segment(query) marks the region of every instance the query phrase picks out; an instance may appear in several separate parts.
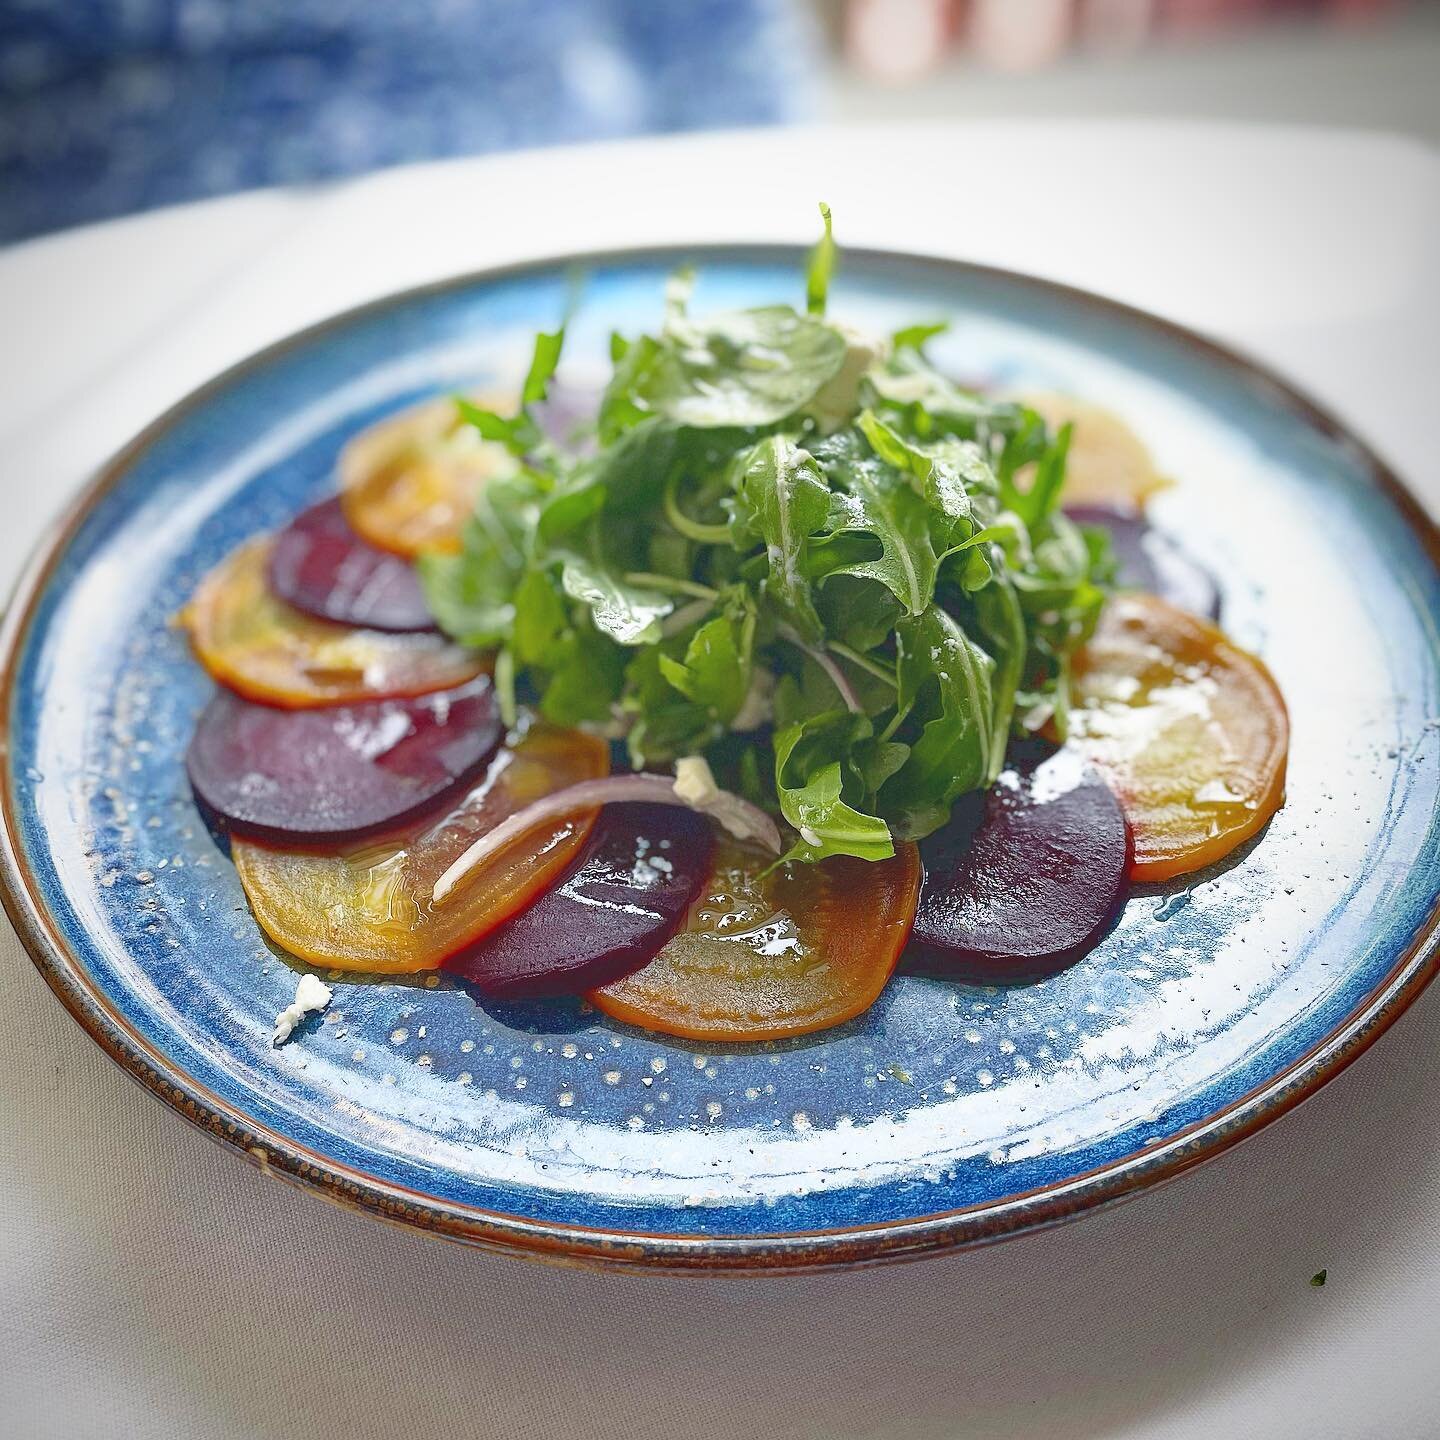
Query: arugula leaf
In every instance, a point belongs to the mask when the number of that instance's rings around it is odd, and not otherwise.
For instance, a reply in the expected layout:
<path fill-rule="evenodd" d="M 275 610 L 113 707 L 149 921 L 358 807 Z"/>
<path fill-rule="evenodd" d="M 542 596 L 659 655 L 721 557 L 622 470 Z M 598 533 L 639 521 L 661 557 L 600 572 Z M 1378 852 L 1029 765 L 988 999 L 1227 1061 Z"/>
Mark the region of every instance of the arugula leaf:
<path fill-rule="evenodd" d="M 1014 509 L 1027 524 L 1033 526 L 1053 512 L 1058 504 L 1064 480 L 1067 456 L 1072 434 L 1073 426 L 1068 423 L 1062 427 L 1053 443 L 1046 446 L 1036 466 L 1036 471 L 1028 489 L 1015 493 Z"/>
<path fill-rule="evenodd" d="M 540 685 L 542 714 L 557 724 L 604 723 L 610 719 L 611 705 L 620 698 L 625 652 L 585 621 L 575 623 L 553 573 L 532 568 L 517 585 L 514 602 L 515 614 L 510 645 L 500 655 L 544 679 Z M 513 701 L 514 673 L 507 679 Z M 497 659 L 497 689 L 501 669 Z"/>
<path fill-rule="evenodd" d="M 810 723 L 819 719 L 834 720 L 845 726 L 851 723 L 847 713 L 841 706 L 832 681 L 815 665 L 802 655 L 801 661 L 782 673 L 773 697 L 773 718 L 777 730 Z M 846 729 L 844 744 L 848 744 L 850 731 Z"/>
<path fill-rule="evenodd" d="M 777 305 L 715 315 L 703 321 L 671 317 L 659 341 L 638 340 L 628 351 L 606 395 L 602 416 L 602 438 L 628 417 L 655 413 L 695 428 L 759 428 L 778 423 L 800 412 L 839 370 L 847 354 L 843 336 L 816 318 L 800 315 L 788 306 Z"/>
<path fill-rule="evenodd" d="M 894 632 L 895 622 L 904 610 L 894 593 L 877 581 L 844 573 L 835 573 L 820 589 L 815 603 L 825 635 L 860 652 L 872 651 L 884 646 Z"/>
<path fill-rule="evenodd" d="M 546 498 L 540 508 L 537 521 L 537 533 L 543 542 L 561 543 L 566 535 L 587 525 L 605 505 L 606 491 L 603 481 L 591 475 L 577 474 Z"/>
<path fill-rule="evenodd" d="M 992 781 L 1003 768 L 1008 741 L 1015 714 L 1017 696 L 1027 649 L 1027 634 L 1025 618 L 1008 572 L 995 575 L 994 581 L 978 591 L 974 600 L 979 627 L 989 644 L 989 653 L 997 658 L 991 682 L 991 749 L 989 759 L 989 774 Z"/>
<path fill-rule="evenodd" d="M 777 790 L 782 814 L 800 837 L 784 859 L 811 862 L 836 854 L 852 855 L 871 860 L 888 859 L 895 851 L 888 826 L 878 816 L 868 815 L 847 804 L 842 797 L 843 780 L 840 760 L 823 761 L 817 757 L 828 748 L 840 748 L 835 731 L 836 717 L 822 716 L 778 730 L 774 738 Z M 846 717 L 838 723 L 854 732 L 854 723 L 864 717 Z"/>
<path fill-rule="evenodd" d="M 590 608 L 596 628 L 626 647 L 652 643 L 660 636 L 659 621 L 674 610 L 674 602 L 668 597 L 647 588 L 626 583 L 601 563 L 589 558 L 572 556 L 565 561 L 562 577 L 565 593 Z"/>
<path fill-rule="evenodd" d="M 1076 527 L 1085 546 L 1089 561 L 1089 577 L 1094 583 L 1109 588 L 1116 585 L 1118 574 L 1118 560 L 1115 554 L 1112 532 L 1104 525 L 1082 525 Z"/>
<path fill-rule="evenodd" d="M 730 531 L 740 547 L 759 541 L 765 545 L 768 568 L 762 589 L 792 626 L 807 640 L 818 639 L 822 632 L 805 572 L 811 536 L 823 528 L 829 516 L 832 496 L 816 458 L 786 437 L 772 436 L 762 440 L 735 461 Z"/>
<path fill-rule="evenodd" d="M 532 569 L 516 584 L 511 601 L 497 608 L 488 634 L 509 637 L 496 656 L 495 686 L 507 724 L 514 722 L 516 666 L 541 676 L 541 711 L 550 719 L 561 725 L 608 721 L 612 703 L 619 698 L 625 652 L 586 623 L 575 625 L 551 575 Z M 421 557 L 420 570 L 433 608 L 444 584 L 478 582 L 482 589 L 489 572 L 475 567 L 473 551 L 458 556 L 431 554 Z M 440 606 L 436 615 L 452 634 L 479 634 L 481 609 L 468 597 L 462 597 L 468 608 L 458 617 Z M 498 644 L 500 639 L 487 639 L 486 644 Z"/>
<path fill-rule="evenodd" d="M 873 578 L 888 587 L 911 616 L 921 614 L 931 602 L 939 564 L 929 534 L 928 505 L 900 473 L 874 455 L 864 455 L 852 434 L 841 434 L 823 442 L 814 453 L 828 476 L 841 493 L 830 519 L 833 535 L 864 533 L 879 541 L 880 553 L 874 558 L 845 561 L 829 571 Z"/>
<path fill-rule="evenodd" d="M 621 433 L 613 442 L 598 453 L 561 472 L 555 489 L 542 505 L 537 526 L 541 540 L 563 544 L 562 536 L 583 526 L 603 509 L 626 514 L 653 509 L 658 503 L 666 482 L 681 454 L 680 435 L 674 424 L 651 416 Z"/>
<path fill-rule="evenodd" d="M 572 726 L 587 723 L 603 725 L 612 719 L 612 708 L 621 697 L 625 673 L 625 650 L 587 625 L 572 630 L 564 636 L 550 656 L 540 702 L 541 714 L 557 725 Z"/>
<path fill-rule="evenodd" d="M 485 648 L 502 644 L 509 634 L 515 612 L 507 579 L 465 554 L 430 553 L 418 557 L 416 566 L 428 609 L 444 632 L 466 647 Z"/>
<path fill-rule="evenodd" d="M 640 512 L 650 513 L 657 507 L 668 476 L 686 456 L 685 436 L 675 425 L 661 418 L 651 418 L 640 422 L 602 452 L 583 464 L 586 476 L 605 491 L 607 508 L 613 513 L 632 514 Z"/>
<path fill-rule="evenodd" d="M 563 326 L 557 332 L 537 334 L 530 366 L 522 388 L 522 404 L 527 406 L 547 399 L 549 382 L 557 369 L 564 343 L 565 331 Z"/>
<path fill-rule="evenodd" d="M 516 417 L 504 417 L 494 410 L 479 406 L 463 395 L 454 395 L 453 400 L 459 417 L 478 431 L 483 439 L 500 443 L 513 448 L 516 444 Z"/>
<path fill-rule="evenodd" d="M 502 416 L 493 410 L 478 406 L 464 396 L 453 397 L 460 418 L 475 427 L 484 438 L 504 445 L 522 459 L 545 444 L 544 433 L 530 412 L 531 406 L 547 399 L 549 383 L 557 368 L 564 344 L 565 330 L 563 325 L 557 332 L 537 334 L 528 371 L 522 386 L 520 409 L 514 417 Z"/>
<path fill-rule="evenodd" d="M 705 750 L 721 738 L 725 729 L 703 704 L 698 704 L 670 683 L 662 668 L 662 661 L 671 657 L 666 650 L 678 648 L 671 641 L 665 647 L 646 646 L 630 651 L 631 658 L 626 668 L 622 707 L 633 719 L 626 738 L 631 763 L 637 768 L 673 761 L 676 757 Z"/>
<path fill-rule="evenodd" d="M 658 662 L 662 676 L 673 686 L 722 725 L 728 725 L 738 713 L 750 689 L 756 617 L 753 604 L 743 595 L 728 614 L 723 614 L 701 625 L 690 639 L 682 661 L 660 652 Z"/>
<path fill-rule="evenodd" d="M 887 859 L 894 855 L 894 844 L 889 828 L 882 819 L 856 810 L 841 799 L 841 767 L 838 761 L 822 768 L 803 786 L 780 788 L 781 812 L 801 836 L 784 858 L 788 861 L 816 862 L 832 855 L 848 855 L 871 861 Z M 776 736 L 777 754 L 782 737 Z"/>
<path fill-rule="evenodd" d="M 1079 528 L 1061 512 L 1056 511 L 1028 529 L 1030 554 L 1029 562 L 1016 573 L 1015 584 L 1026 598 L 1028 608 L 1034 610 L 1062 608 L 1072 600 L 1075 590 L 1086 582 L 1092 566 L 1092 552 Z"/>
<path fill-rule="evenodd" d="M 905 414 L 918 434 L 950 433 L 965 438 L 974 438 L 1001 417 L 1007 416 L 1014 407 L 999 406 L 959 387 L 955 382 L 934 369 L 916 348 L 900 346 L 886 364 L 872 369 L 866 380 L 875 408 L 892 407 Z"/>
<path fill-rule="evenodd" d="M 1018 474 L 1028 466 L 1041 464 L 1051 446 L 1051 438 L 1043 417 L 1031 408 L 1018 406 L 1003 435 L 996 466 L 1002 504 L 1019 514 L 1028 513 L 1023 491 L 1017 483 Z"/>
<path fill-rule="evenodd" d="M 463 530 L 460 554 L 426 553 L 417 559 L 417 570 L 429 609 L 443 629 L 460 643 L 482 649 L 501 644 L 508 638 L 515 614 L 514 591 L 526 567 L 538 510 L 537 494 L 533 481 L 523 473 L 494 479 L 478 494 L 475 509 Z"/>
<path fill-rule="evenodd" d="M 993 495 L 998 485 L 977 444 L 947 436 L 931 445 L 904 438 L 868 409 L 859 415 L 857 425 L 877 456 L 910 477 L 915 488 L 931 507 L 939 521 L 931 526 L 940 544 L 949 548 L 967 540 L 975 529 L 975 506 L 971 498 L 971 487 L 983 495 Z"/>
<path fill-rule="evenodd" d="M 835 246 L 833 237 L 832 216 L 829 205 L 821 201 L 819 206 L 824 228 L 822 237 L 811 253 L 807 276 L 807 312 L 815 317 L 825 315 L 828 292 L 835 264 Z"/>
<path fill-rule="evenodd" d="M 532 570 L 521 581 L 515 591 L 515 614 L 510 647 L 518 664 L 530 667 L 549 667 L 555 662 L 572 628 L 568 610 L 550 575 L 544 571 Z"/>
<path fill-rule="evenodd" d="M 998 771 L 993 740 L 992 658 L 972 642 L 949 613 L 934 605 L 919 616 L 903 616 L 896 626 L 898 703 L 911 713 L 901 734 L 918 730 L 905 763 L 880 789 L 880 812 L 891 818 L 900 834 L 918 839 L 943 825 L 959 795 L 989 785 Z"/>
<path fill-rule="evenodd" d="M 600 527 L 592 521 L 582 549 L 562 551 L 562 586 L 566 595 L 588 607 L 596 629 L 624 646 L 651 644 L 660 638 L 660 622 L 675 609 L 674 599 L 645 585 L 629 582 L 606 553 Z"/>
<path fill-rule="evenodd" d="M 647 397 L 647 390 L 655 383 L 654 376 L 664 348 L 658 338 L 644 335 L 626 343 L 617 336 L 612 336 L 611 349 L 614 355 L 620 342 L 625 346 L 616 359 L 613 374 L 602 395 L 597 416 L 597 431 L 602 447 L 613 442 L 627 429 L 655 412 Z"/>
<path fill-rule="evenodd" d="M 856 742 L 850 751 L 849 764 L 868 794 L 876 794 L 889 778 L 900 771 L 908 758 L 911 748 L 908 744 L 892 740 L 885 740 L 877 736 Z"/>
<path fill-rule="evenodd" d="M 890 340 L 892 351 L 910 349 L 921 351 L 929 340 L 948 331 L 951 325 L 947 320 L 938 322 L 920 323 L 902 328 L 892 333 Z"/>

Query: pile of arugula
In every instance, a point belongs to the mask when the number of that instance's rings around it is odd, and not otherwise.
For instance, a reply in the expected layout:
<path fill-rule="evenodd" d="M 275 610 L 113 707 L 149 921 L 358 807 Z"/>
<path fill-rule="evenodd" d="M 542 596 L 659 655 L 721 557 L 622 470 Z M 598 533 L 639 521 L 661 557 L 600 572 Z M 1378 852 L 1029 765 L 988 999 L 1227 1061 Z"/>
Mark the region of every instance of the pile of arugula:
<path fill-rule="evenodd" d="M 690 274 L 672 279 L 660 334 L 612 341 L 613 376 L 599 405 L 593 445 L 580 456 L 547 441 L 535 416 L 559 360 L 564 331 L 539 335 L 519 414 L 510 418 L 457 401 L 466 420 L 522 459 L 517 471 L 482 492 L 459 554 L 426 556 L 420 566 L 429 602 L 443 629 L 467 645 L 497 649 L 496 682 L 503 708 L 513 716 L 518 689 L 555 723 L 615 726 L 637 769 L 703 753 L 726 785 L 783 816 L 799 837 L 788 858 L 809 861 L 840 853 L 876 860 L 893 854 L 893 837 L 920 838 L 945 823 L 957 798 L 995 781 L 1012 731 L 1066 728 L 1069 656 L 1095 626 L 1110 569 L 1102 537 L 1072 525 L 1058 509 L 1069 429 L 1052 436 L 1034 410 L 966 392 L 927 363 L 923 344 L 944 326 L 918 326 L 870 343 L 824 317 L 835 247 L 825 206 L 825 235 L 810 259 L 806 314 L 780 305 L 696 318 L 689 313 Z"/>

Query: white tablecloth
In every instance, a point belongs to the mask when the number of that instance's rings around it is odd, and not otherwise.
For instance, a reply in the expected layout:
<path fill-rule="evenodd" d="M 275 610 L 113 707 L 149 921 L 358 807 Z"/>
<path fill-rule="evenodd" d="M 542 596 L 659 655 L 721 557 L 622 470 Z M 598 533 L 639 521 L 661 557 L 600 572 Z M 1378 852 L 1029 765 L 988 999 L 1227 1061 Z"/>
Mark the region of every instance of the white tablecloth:
<path fill-rule="evenodd" d="M 615 1277 L 541 1268 L 388 1228 L 267 1179 L 187 1127 L 122 1077 L 51 999 L 7 925 L 0 924 L 0 1433 L 20 1437 L 546 1437 L 1142 1437 L 1435 1437 L 1440 1427 L 1440 991 L 1423 1000 L 1361 1062 L 1298 1112 L 1196 1174 L 1108 1213 L 987 1250 L 871 1272 L 779 1280 Z M 1281 367 L 1343 414 L 1440 509 L 1435 429 L 1440 368 L 1440 160 L 1401 140 L 1350 133 L 1197 126 L 1044 123 L 707 137 L 418 167 L 321 191 L 253 195 L 85 230 L 0 254 L 0 577 L 8 586 L 44 524 L 98 462 L 168 403 L 241 354 L 340 307 L 425 279 L 536 254 L 642 241 L 811 238 L 818 197 L 833 204 L 842 240 L 977 258 L 1089 286 L 1218 334 Z"/>

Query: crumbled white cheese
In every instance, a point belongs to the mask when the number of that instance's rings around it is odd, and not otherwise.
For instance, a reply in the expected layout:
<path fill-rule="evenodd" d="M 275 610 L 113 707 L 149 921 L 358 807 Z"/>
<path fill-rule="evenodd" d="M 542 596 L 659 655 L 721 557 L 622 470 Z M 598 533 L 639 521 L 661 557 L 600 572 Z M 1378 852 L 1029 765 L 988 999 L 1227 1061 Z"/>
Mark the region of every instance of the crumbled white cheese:
<path fill-rule="evenodd" d="M 866 335 L 845 325 L 837 325 L 846 342 L 846 354 L 839 370 L 818 392 L 806 410 L 822 433 L 830 433 L 849 423 L 859 408 L 859 390 L 861 381 L 871 367 L 886 356 L 888 349 L 887 341 Z"/>
<path fill-rule="evenodd" d="M 766 834 L 757 826 L 755 817 L 747 806 L 735 796 L 719 788 L 707 761 L 701 756 L 680 757 L 675 763 L 676 776 L 673 789 L 676 795 L 687 806 L 710 817 L 736 838 L 742 840 L 766 840 Z"/>
<path fill-rule="evenodd" d="M 278 1014 L 272 1038 L 272 1045 L 280 1045 L 288 1039 L 307 1014 L 323 1011 L 333 998 L 333 991 L 310 972 L 300 976 L 293 1002 Z"/>
<path fill-rule="evenodd" d="M 689 756 L 676 759 L 674 789 L 677 796 L 686 804 L 693 808 L 703 810 L 714 801 L 720 792 L 708 763 L 702 756 Z"/>

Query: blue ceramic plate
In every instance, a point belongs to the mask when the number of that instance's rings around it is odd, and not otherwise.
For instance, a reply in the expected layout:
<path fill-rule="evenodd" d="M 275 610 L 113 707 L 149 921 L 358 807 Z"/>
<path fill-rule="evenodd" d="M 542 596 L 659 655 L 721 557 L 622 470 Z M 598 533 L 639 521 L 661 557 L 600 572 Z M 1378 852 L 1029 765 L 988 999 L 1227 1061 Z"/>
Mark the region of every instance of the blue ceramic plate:
<path fill-rule="evenodd" d="M 955 322 L 935 354 L 960 376 L 1081 393 L 1128 416 L 1178 483 L 1152 511 L 1222 578 L 1227 629 L 1268 661 L 1288 697 L 1294 728 L 1288 803 L 1257 843 L 1182 887 L 1138 889 L 1109 939 L 1076 967 L 1046 982 L 1003 991 L 902 976 L 860 1021 L 804 1042 L 716 1052 L 632 1032 L 571 1004 L 490 1009 L 446 978 L 335 984 L 335 1003 L 280 1050 L 268 1043 L 274 1015 L 294 995 L 295 970 L 262 941 L 231 867 L 197 816 L 180 759 L 210 686 L 170 621 L 201 575 L 234 546 L 331 490 L 337 445 L 361 426 L 418 397 L 521 374 L 533 330 L 554 325 L 567 302 L 567 265 L 548 262 L 405 295 L 339 318 L 246 362 L 175 408 L 106 469 L 23 584 L 5 629 L 4 891 L 13 920 L 61 1000 L 117 1060 L 183 1114 L 265 1166 L 341 1200 L 451 1236 L 545 1256 L 662 1267 L 789 1268 L 876 1260 L 998 1237 L 1066 1217 L 1180 1173 L 1287 1110 L 1351 1060 L 1412 1000 L 1436 968 L 1440 750 L 1440 581 L 1435 530 L 1372 455 L 1286 386 L 1196 337 L 1124 308 L 1027 278 L 956 264 L 849 252 L 833 311 L 875 331 L 940 316 Z M 599 375 L 610 329 L 652 326 L 675 253 L 596 256 L 566 354 L 570 376 Z M 795 299 L 801 286 L 798 251 L 730 248 L 703 252 L 699 307 Z"/>

